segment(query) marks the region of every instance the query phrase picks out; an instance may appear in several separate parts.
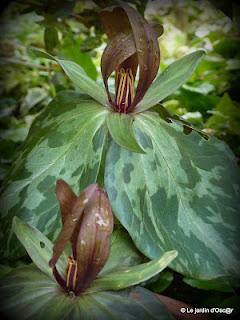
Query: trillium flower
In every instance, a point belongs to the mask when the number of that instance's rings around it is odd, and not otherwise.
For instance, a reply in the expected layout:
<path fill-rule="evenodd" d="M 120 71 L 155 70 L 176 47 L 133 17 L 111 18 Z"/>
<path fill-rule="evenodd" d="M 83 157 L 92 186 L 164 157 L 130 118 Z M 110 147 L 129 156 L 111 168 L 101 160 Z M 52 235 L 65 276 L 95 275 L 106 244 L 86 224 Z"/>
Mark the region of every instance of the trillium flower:
<path fill-rule="evenodd" d="M 55 320 L 64 319 L 69 320 L 96 319 L 123 320 L 127 318 L 135 320 L 154 319 L 159 316 L 167 320 L 173 319 L 166 308 L 154 293 L 137 285 L 157 275 L 169 265 L 177 255 L 176 251 L 165 252 L 157 259 L 142 263 L 142 257 L 126 236 L 126 232 L 121 229 L 115 230 L 111 238 L 111 253 L 107 262 L 96 280 L 90 283 L 105 262 L 109 253 L 109 243 L 108 236 L 111 231 L 112 215 L 106 195 L 96 184 L 88 187 L 77 197 L 63 180 L 58 180 L 57 185 L 57 195 L 59 199 L 61 211 L 64 222 L 63 228 L 55 245 L 38 229 L 16 217 L 13 218 L 12 230 L 25 248 L 31 258 L 33 263 L 15 269 L 8 273 L 0 282 L 0 293 L 1 297 L 0 312 L 3 319 L 48 319 Z M 73 257 L 70 257 L 65 276 L 59 275 L 64 273 L 67 259 L 66 252 L 60 253 L 65 242 L 70 235 L 74 250 Z M 51 258 L 50 264 L 53 265 L 54 275 L 48 265 Z M 62 286 L 64 290 L 59 290 L 58 282 Z M 105 209 L 99 211 L 99 207 Z M 99 213 L 104 211 L 106 215 Z M 110 223 L 106 223 L 108 218 Z"/>
<path fill-rule="evenodd" d="M 59 235 L 53 248 L 53 255 L 48 265 L 53 269 L 53 273 L 56 280 L 66 292 L 71 292 L 78 295 L 88 288 L 101 270 L 106 262 L 110 252 L 110 236 L 113 230 L 113 217 L 111 207 L 106 194 L 97 184 L 92 184 L 80 193 L 79 197 L 76 196 L 70 187 L 65 181 L 61 180 L 57 180 L 56 191 L 57 197 L 60 203 L 61 214 L 63 227 Z M 72 256 L 69 257 L 65 275 L 61 275 L 56 268 L 56 264 L 66 245 L 69 240 L 72 242 Z"/>
<path fill-rule="evenodd" d="M 38 57 L 42 57 L 53 60 L 59 64 L 70 79 L 81 91 L 94 99 L 97 103 L 119 114 L 137 114 L 156 106 L 161 109 L 162 108 L 158 103 L 174 92 L 182 85 L 183 85 L 193 72 L 205 52 L 201 50 L 193 52 L 174 62 L 155 78 L 159 70 L 160 58 L 160 52 L 158 38 L 163 32 L 163 27 L 159 24 L 154 25 L 147 22 L 133 7 L 122 1 L 118 1 L 118 5 L 105 8 L 101 13 L 101 21 L 109 40 L 101 58 L 101 70 L 104 87 L 88 77 L 86 73 L 80 65 L 72 61 L 61 59 L 38 49 L 32 49 Z M 115 76 L 115 92 L 111 92 L 108 83 L 109 78 L 113 73 Z M 164 114 L 163 118 L 168 120 L 173 117 L 167 112 L 167 118 Z"/>
<path fill-rule="evenodd" d="M 134 9 L 125 3 L 121 2 L 120 6 L 105 9 L 102 13 L 102 22 L 105 30 L 109 38 L 109 41 L 103 53 L 101 61 L 101 70 L 104 83 L 107 93 L 110 106 L 116 111 L 120 113 L 129 113 L 134 111 L 138 104 L 143 98 L 145 94 L 155 77 L 158 71 L 160 60 L 160 53 L 157 33 L 149 23 Z M 115 72 L 115 96 L 110 91 L 108 85 L 108 79 L 113 72 Z M 136 73 L 139 68 L 139 79 L 135 91 L 135 85 Z"/>

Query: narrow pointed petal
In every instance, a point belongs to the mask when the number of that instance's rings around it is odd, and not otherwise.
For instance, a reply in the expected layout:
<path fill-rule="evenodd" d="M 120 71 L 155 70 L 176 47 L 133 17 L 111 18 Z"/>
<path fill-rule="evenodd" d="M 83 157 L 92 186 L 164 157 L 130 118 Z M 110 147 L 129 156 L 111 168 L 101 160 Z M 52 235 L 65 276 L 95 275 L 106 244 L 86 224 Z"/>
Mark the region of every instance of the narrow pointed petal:
<path fill-rule="evenodd" d="M 125 3 L 120 2 L 122 7 L 126 13 L 130 22 L 132 30 L 134 36 L 135 44 L 137 51 L 139 67 L 139 80 L 138 85 L 136 90 L 136 94 L 133 102 L 130 111 L 136 106 L 143 97 L 154 79 L 158 71 L 160 60 L 160 53 L 157 34 L 144 18 L 138 14 L 136 10 L 135 10 Z"/>
<path fill-rule="evenodd" d="M 54 277 L 58 284 L 65 290 L 67 289 L 66 285 L 66 281 L 61 275 L 58 271 L 55 265 L 52 270 L 53 274 Z"/>
<path fill-rule="evenodd" d="M 164 29 L 162 24 L 161 26 L 161 24 L 156 22 L 154 22 L 150 23 L 150 24 L 152 28 L 155 32 L 156 33 L 158 38 L 164 33 Z"/>
<path fill-rule="evenodd" d="M 72 238 L 74 231 L 76 228 L 82 215 L 84 208 L 86 204 L 91 198 L 95 191 L 98 185 L 94 184 L 93 184 L 81 192 L 80 196 L 77 199 L 73 205 L 71 211 L 67 216 L 61 231 L 54 245 L 53 250 L 53 254 L 52 258 L 49 263 L 49 267 L 54 267 L 58 259 L 62 253 L 68 241 Z"/>
<path fill-rule="evenodd" d="M 113 104 L 112 98 L 108 88 L 108 79 L 112 72 L 118 69 L 126 60 L 133 56 L 136 51 L 133 36 L 122 33 L 118 33 L 110 41 L 104 51 L 102 56 L 101 63 L 101 70 L 104 83 L 108 95 L 109 103 Z"/>
<path fill-rule="evenodd" d="M 76 292 L 77 294 L 84 291 L 96 277 L 106 262 L 110 252 L 110 236 L 113 230 L 113 216 L 110 204 L 107 195 L 103 190 L 99 188 L 85 209 L 77 242 L 77 257 L 78 275 Z"/>
<path fill-rule="evenodd" d="M 56 195 L 60 204 L 60 207 L 62 219 L 62 221 L 63 225 L 66 219 L 67 215 L 71 213 L 72 207 L 75 202 L 77 199 L 77 197 L 71 188 L 64 180 L 60 179 L 58 179 L 56 183 Z"/>
<path fill-rule="evenodd" d="M 107 35 L 110 39 L 115 36 L 115 35 L 120 33 L 131 34 L 131 26 L 129 22 L 129 20 L 126 14 L 123 9 L 118 6 L 111 6 L 113 7 L 108 7 L 101 11 L 101 21 L 105 31 Z"/>

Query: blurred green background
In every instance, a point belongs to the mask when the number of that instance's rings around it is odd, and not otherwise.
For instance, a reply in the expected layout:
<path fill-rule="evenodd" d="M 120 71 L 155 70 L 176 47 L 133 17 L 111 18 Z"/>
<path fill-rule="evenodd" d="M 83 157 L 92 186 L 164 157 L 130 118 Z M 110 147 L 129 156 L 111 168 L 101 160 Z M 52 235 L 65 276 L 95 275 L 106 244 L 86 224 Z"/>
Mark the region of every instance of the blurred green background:
<path fill-rule="evenodd" d="M 101 83 L 100 60 L 107 38 L 100 26 L 99 13 L 102 8 L 114 2 L 110 0 L 94 1 L 55 0 L 51 1 L 43 0 L 11 1 L 1 13 L 0 28 L 0 126 L 0 181 L 2 181 L 19 151 L 21 145 L 25 139 L 32 122 L 58 92 L 67 89 L 74 89 L 73 85 L 58 66 L 51 61 L 35 56 L 31 48 L 40 48 L 60 57 L 74 61 L 80 65 L 91 78 Z M 151 23 L 161 23 L 165 31 L 159 40 L 161 51 L 161 59 L 160 72 L 175 60 L 202 47 L 207 53 L 195 72 L 185 85 L 162 103 L 165 107 L 190 122 L 197 128 L 226 141 L 238 158 L 240 157 L 240 114 L 239 110 L 240 92 L 240 46 L 239 27 L 240 5 L 225 1 L 176 1 L 172 0 L 140 1 L 130 1 Z M 161 274 L 160 283 L 157 279 L 147 286 L 158 293 L 167 289 L 166 294 L 188 302 L 207 306 L 217 302 L 228 307 L 240 303 L 231 290 L 226 289 L 225 284 L 218 283 L 218 288 L 208 293 L 199 294 L 199 289 L 194 289 L 182 281 L 181 275 L 174 274 L 174 285 L 170 286 L 173 280 L 173 274 L 167 271 Z M 202 289 L 212 290 L 208 283 Z M 192 287 L 200 285 L 192 283 Z"/>

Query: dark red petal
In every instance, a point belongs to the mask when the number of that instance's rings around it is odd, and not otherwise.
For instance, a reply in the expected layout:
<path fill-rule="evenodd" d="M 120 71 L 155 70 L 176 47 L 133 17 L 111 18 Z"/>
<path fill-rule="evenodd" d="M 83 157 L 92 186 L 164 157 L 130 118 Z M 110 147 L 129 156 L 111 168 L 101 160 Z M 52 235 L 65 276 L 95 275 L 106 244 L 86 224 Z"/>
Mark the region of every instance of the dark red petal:
<path fill-rule="evenodd" d="M 117 34 L 121 33 L 130 34 L 132 33 L 131 26 L 130 24 L 127 16 L 123 9 L 118 6 L 113 6 L 111 7 L 105 8 L 101 13 L 101 21 L 105 31 L 107 35 L 110 39 L 116 35 Z"/>
<path fill-rule="evenodd" d="M 113 105 L 113 101 L 108 88 L 108 79 L 112 72 L 118 69 L 124 62 L 130 64 L 136 51 L 136 48 L 134 42 L 133 36 L 130 34 L 118 33 L 110 40 L 103 53 L 101 61 L 101 69 L 105 87 L 109 98 L 109 102 Z M 135 68 L 136 70 L 136 65 Z"/>
<path fill-rule="evenodd" d="M 121 2 L 121 6 L 127 14 L 129 21 L 131 25 L 138 57 L 139 69 L 139 80 L 137 88 L 135 97 L 131 107 L 131 111 L 136 105 L 142 99 L 155 77 L 158 71 L 160 60 L 160 53 L 158 41 L 157 34 L 142 16 L 135 10 L 131 7 L 125 3 Z"/>
<path fill-rule="evenodd" d="M 54 267 L 56 263 L 63 251 L 67 243 L 71 238 L 73 234 L 75 229 L 79 223 L 84 209 L 86 205 L 86 204 L 94 193 L 98 185 L 94 184 L 93 184 L 81 192 L 80 196 L 77 199 L 73 205 L 70 214 L 67 215 L 64 224 L 56 241 L 53 248 L 53 255 L 49 263 L 49 267 Z"/>
<path fill-rule="evenodd" d="M 86 289 L 96 277 L 106 262 L 110 252 L 110 236 L 113 230 L 113 216 L 110 204 L 107 195 L 100 187 L 99 189 L 91 199 L 85 208 L 77 243 L 77 261 L 78 273 L 76 294 L 78 294 Z"/>
<path fill-rule="evenodd" d="M 77 198 L 77 197 L 69 185 L 64 180 L 60 179 L 58 179 L 56 183 L 56 193 L 58 200 L 60 204 L 60 207 L 62 219 L 62 221 L 63 225 L 65 221 L 68 214 L 69 215 L 71 213 L 72 207 L 75 202 Z"/>
<path fill-rule="evenodd" d="M 161 24 L 156 22 L 154 22 L 150 23 L 150 24 L 152 28 L 155 32 L 156 33 L 158 38 L 164 33 L 164 29 L 162 25 Z"/>
<path fill-rule="evenodd" d="M 53 267 L 52 271 L 55 278 L 58 284 L 66 291 L 67 287 L 66 288 L 66 283 L 65 279 L 61 276 L 56 267 Z"/>

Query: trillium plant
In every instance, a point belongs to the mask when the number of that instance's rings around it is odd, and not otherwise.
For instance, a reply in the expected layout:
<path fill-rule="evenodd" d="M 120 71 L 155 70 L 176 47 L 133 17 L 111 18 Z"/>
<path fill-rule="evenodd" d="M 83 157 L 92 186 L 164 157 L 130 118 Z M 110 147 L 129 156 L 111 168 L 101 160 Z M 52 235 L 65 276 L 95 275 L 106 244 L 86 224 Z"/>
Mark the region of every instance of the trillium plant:
<path fill-rule="evenodd" d="M 92 81 L 77 63 L 59 58 L 39 50 L 34 51 L 38 55 L 60 65 L 75 87 L 75 91 L 61 91 L 35 120 L 19 155 L 5 182 L 1 198 L 2 205 L 1 226 L 1 256 L 7 259 L 24 255 L 24 246 L 34 263 L 12 272 L 3 281 L 0 289 L 3 296 L 4 313 L 14 315 L 23 314 L 23 318 L 78 319 L 172 319 L 169 314 L 154 294 L 142 287 L 132 287 L 147 280 L 167 266 L 173 270 L 184 275 L 188 283 L 219 280 L 232 285 L 239 276 L 240 265 L 239 238 L 239 169 L 233 153 L 224 143 L 197 130 L 184 120 L 168 111 L 160 102 L 172 94 L 187 81 L 204 55 L 204 50 L 193 51 L 170 65 L 159 74 L 160 53 L 158 38 L 163 30 L 150 24 L 131 6 L 123 1 L 114 6 L 105 8 L 100 17 L 109 40 L 100 60 L 103 84 Z M 58 236 L 60 222 L 59 215 L 59 203 L 62 219 L 62 228 Z M 118 226 L 113 232 L 113 212 Z"/>
<path fill-rule="evenodd" d="M 146 289 L 139 287 L 132 289 L 123 290 L 143 282 L 158 274 L 177 256 L 177 252 L 173 250 L 165 253 L 160 258 L 141 264 L 136 264 L 141 260 L 140 256 L 133 247 L 130 247 L 123 231 L 116 230 L 110 240 L 113 229 L 113 215 L 107 195 L 97 184 L 90 185 L 77 197 L 68 184 L 62 180 L 58 180 L 56 186 L 56 192 L 60 205 L 62 220 L 62 228 L 54 245 L 38 230 L 16 217 L 13 220 L 13 230 L 17 237 L 23 245 L 34 263 L 18 269 L 6 277 L 0 285 L 1 299 L 1 314 L 11 319 L 37 319 L 101 319 L 124 319 L 128 317 L 134 319 L 156 319 L 160 314 L 162 319 L 174 319 L 165 307 L 155 295 Z M 71 244 L 71 250 L 63 251 L 69 240 Z M 112 249 L 109 257 L 112 241 Z"/>

